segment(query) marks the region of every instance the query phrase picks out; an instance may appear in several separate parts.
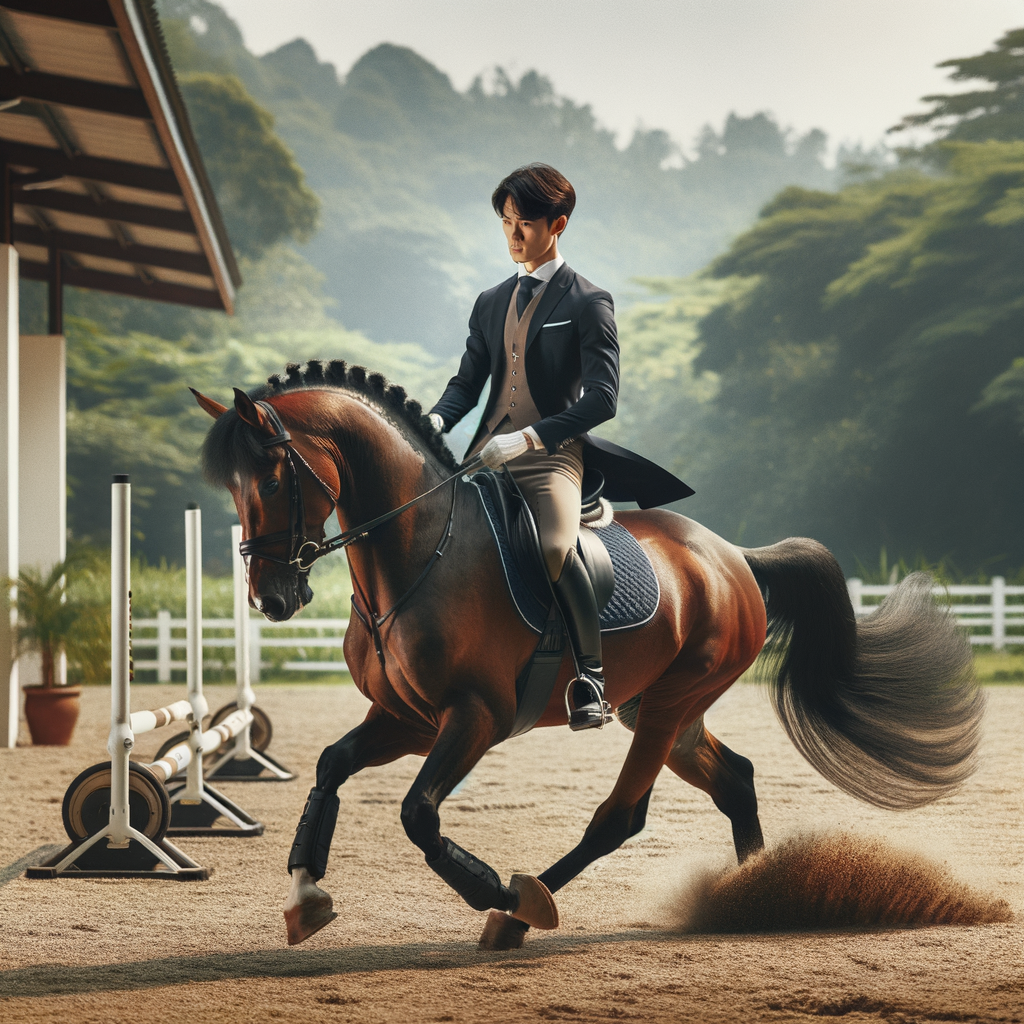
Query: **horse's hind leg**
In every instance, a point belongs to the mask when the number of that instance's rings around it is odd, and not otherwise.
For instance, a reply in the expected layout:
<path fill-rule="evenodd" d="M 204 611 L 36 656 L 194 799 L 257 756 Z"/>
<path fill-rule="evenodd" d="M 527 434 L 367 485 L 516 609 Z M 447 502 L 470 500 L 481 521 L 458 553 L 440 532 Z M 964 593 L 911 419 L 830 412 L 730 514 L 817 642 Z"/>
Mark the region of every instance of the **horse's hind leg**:
<path fill-rule="evenodd" d="M 530 875 L 513 875 L 509 886 L 502 885 L 496 870 L 440 833 L 439 806 L 493 744 L 498 734 L 494 716 L 479 698 L 467 695 L 443 712 L 438 735 L 424 764 L 403 803 L 401 817 L 408 836 L 424 853 L 427 864 L 475 910 L 497 909 L 511 913 L 537 927 L 552 928 L 557 926 L 557 912 L 549 891 Z"/>
<path fill-rule="evenodd" d="M 598 808 L 578 846 L 537 877 L 554 894 L 594 861 L 612 852 L 643 829 L 654 783 L 670 752 L 675 739 L 676 727 L 669 717 L 651 715 L 635 736 L 612 793 Z M 527 929 L 523 922 L 498 913 L 491 913 L 480 940 L 481 947 L 491 949 L 507 949 L 520 947 Z"/>
<path fill-rule="evenodd" d="M 310 792 L 297 828 L 288 863 L 291 885 L 284 911 L 289 945 L 297 944 L 318 931 L 336 917 L 330 895 L 316 884 L 326 873 L 328 856 L 339 809 L 338 788 L 353 774 L 370 765 L 388 763 L 409 753 L 426 753 L 431 740 L 374 704 L 363 723 L 323 751 L 317 766 L 316 785 Z"/>
<path fill-rule="evenodd" d="M 667 761 L 668 767 L 682 779 L 709 794 L 717 808 L 730 819 L 737 858 L 740 863 L 763 848 L 764 844 L 757 811 L 757 800 L 753 782 L 753 765 L 748 759 L 734 752 L 706 730 L 702 717 L 678 736 Z"/>

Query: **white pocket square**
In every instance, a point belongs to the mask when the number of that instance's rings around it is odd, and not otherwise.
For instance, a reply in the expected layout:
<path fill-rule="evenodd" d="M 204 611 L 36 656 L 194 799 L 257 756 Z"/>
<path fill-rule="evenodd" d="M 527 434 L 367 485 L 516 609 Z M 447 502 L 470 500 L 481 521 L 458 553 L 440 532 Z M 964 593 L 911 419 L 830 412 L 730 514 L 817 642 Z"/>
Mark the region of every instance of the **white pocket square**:
<path fill-rule="evenodd" d="M 561 321 L 562 322 L 549 323 L 542 325 L 542 329 L 545 328 L 561 326 L 569 324 L 572 322 L 571 320 Z"/>

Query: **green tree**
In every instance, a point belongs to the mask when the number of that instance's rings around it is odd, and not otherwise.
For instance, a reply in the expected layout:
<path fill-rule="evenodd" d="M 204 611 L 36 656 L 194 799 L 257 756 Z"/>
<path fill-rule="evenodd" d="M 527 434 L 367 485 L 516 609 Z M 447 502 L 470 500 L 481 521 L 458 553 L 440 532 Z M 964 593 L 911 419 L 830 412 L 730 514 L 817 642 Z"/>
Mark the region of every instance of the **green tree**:
<path fill-rule="evenodd" d="M 929 111 L 908 115 L 890 131 L 896 132 L 926 126 L 939 130 L 943 137 L 952 140 L 972 141 L 1024 139 L 1024 27 L 1009 31 L 995 43 L 995 48 L 977 56 L 950 59 L 936 66 L 955 68 L 949 77 L 955 81 L 978 81 L 990 83 L 990 87 L 974 89 L 952 94 L 936 94 L 923 97 L 923 101 L 933 105 Z"/>
<path fill-rule="evenodd" d="M 946 557 L 963 566 L 1024 561 L 1018 511 L 1024 498 L 1020 435 L 992 412 L 1015 397 L 1024 322 L 1024 143 L 983 143 L 945 143 L 948 174 L 937 178 L 906 170 L 833 193 L 786 189 L 711 268 L 715 277 L 747 279 L 748 289 L 718 306 L 701 322 L 696 370 L 717 373 L 720 389 L 707 425 L 715 456 L 708 469 L 709 517 L 726 534 L 759 544 L 793 533 L 813 534 L 833 546 L 851 569 L 856 558 L 868 564 L 881 545 L 911 557 L 922 551 L 932 562 Z"/>
<path fill-rule="evenodd" d="M 234 247 L 240 254 L 256 259 L 275 243 L 285 239 L 307 241 L 315 231 L 320 204 L 317 195 L 306 185 L 304 175 L 291 152 L 274 132 L 274 117 L 254 100 L 236 77 L 205 72 L 185 74 L 178 79 L 197 141 Z"/>

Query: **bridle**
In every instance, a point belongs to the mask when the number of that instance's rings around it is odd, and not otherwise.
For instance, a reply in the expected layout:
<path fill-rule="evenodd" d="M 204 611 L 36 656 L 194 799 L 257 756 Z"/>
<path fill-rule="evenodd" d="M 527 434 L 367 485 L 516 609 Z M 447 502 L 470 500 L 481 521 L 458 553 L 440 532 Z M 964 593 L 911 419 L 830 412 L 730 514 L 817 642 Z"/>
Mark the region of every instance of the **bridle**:
<path fill-rule="evenodd" d="M 295 459 L 302 463 L 321 487 L 335 510 L 339 499 L 293 446 L 291 435 L 284 427 L 276 410 L 268 402 L 258 401 L 254 404 L 264 412 L 275 432 L 273 436 L 261 439 L 261 446 L 266 449 L 280 445 L 284 447 L 288 476 L 289 500 L 289 521 L 287 529 L 243 540 L 238 547 L 243 558 L 256 557 L 279 564 L 294 567 L 297 573 L 307 573 L 318 559 L 352 544 L 449 483 L 480 465 L 480 456 L 475 457 L 462 464 L 456 472 L 421 494 L 397 508 L 323 542 L 307 538 L 303 494 Z M 442 553 L 451 536 L 454 517 L 456 491 L 453 487 L 452 504 L 444 536 L 427 567 L 399 604 L 416 588 Z M 283 558 L 268 552 L 266 548 L 286 542 L 288 555 Z"/>

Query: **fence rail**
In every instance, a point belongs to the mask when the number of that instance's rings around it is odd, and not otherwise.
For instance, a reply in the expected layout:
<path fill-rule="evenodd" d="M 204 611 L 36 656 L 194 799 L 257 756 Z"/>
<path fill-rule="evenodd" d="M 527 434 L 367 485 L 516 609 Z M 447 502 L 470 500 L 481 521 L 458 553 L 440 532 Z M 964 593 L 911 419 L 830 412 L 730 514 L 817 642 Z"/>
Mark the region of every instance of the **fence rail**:
<path fill-rule="evenodd" d="M 286 671 L 344 672 L 348 669 L 340 654 L 349 619 L 305 618 L 291 622 L 273 623 L 254 617 L 249 619 L 251 682 L 259 682 L 262 668 L 280 668 Z M 132 625 L 132 642 L 135 670 L 156 670 L 158 682 L 171 682 L 173 671 L 186 671 L 186 660 L 173 656 L 186 648 L 185 618 L 173 618 L 168 610 L 160 610 L 155 618 L 135 618 Z M 234 620 L 229 618 L 203 618 L 203 650 L 224 652 L 221 658 L 204 658 L 204 668 L 225 669 L 234 666 Z M 269 659 L 266 654 L 275 650 L 294 650 L 299 657 L 293 660 Z M 138 658 L 139 651 L 154 651 L 156 658 Z M 309 652 L 325 652 L 319 659 L 307 656 Z M 331 656 L 336 650 L 339 656 L 335 661 Z"/>
<path fill-rule="evenodd" d="M 347 672 L 341 652 L 349 619 L 311 618 L 276 624 L 260 618 L 250 618 L 250 652 L 252 679 L 258 682 L 262 668 L 278 668 L 286 671 Z M 948 606 L 960 625 L 969 631 L 971 644 L 1001 650 L 1010 645 L 1024 644 L 1024 586 L 1008 586 L 1003 577 L 994 577 L 988 585 L 975 584 L 933 588 L 934 596 L 950 602 Z M 136 670 L 156 670 L 158 682 L 170 682 L 172 671 L 185 671 L 186 662 L 173 656 L 185 648 L 185 620 L 172 617 L 169 611 L 159 611 L 156 618 L 136 619 L 133 624 L 133 650 L 155 651 L 155 658 L 134 660 Z M 226 669 L 234 665 L 234 621 L 228 618 L 203 619 L 203 648 L 209 651 L 223 651 L 223 657 L 206 660 L 206 667 Z M 869 615 L 893 589 L 893 585 L 871 585 L 855 577 L 846 582 L 856 616 Z M 294 651 L 297 657 L 291 660 L 271 659 L 266 656 L 273 651 Z"/>
<path fill-rule="evenodd" d="M 970 584 L 933 587 L 933 596 L 949 602 L 947 606 L 960 625 L 968 630 L 971 645 L 992 647 L 995 651 L 1004 650 L 1011 645 L 1024 644 L 1024 586 L 1007 585 L 1003 577 L 993 577 L 989 584 Z M 866 584 L 856 577 L 846 582 L 855 613 L 859 617 L 870 614 L 893 589 L 895 585 L 878 585 Z"/>

